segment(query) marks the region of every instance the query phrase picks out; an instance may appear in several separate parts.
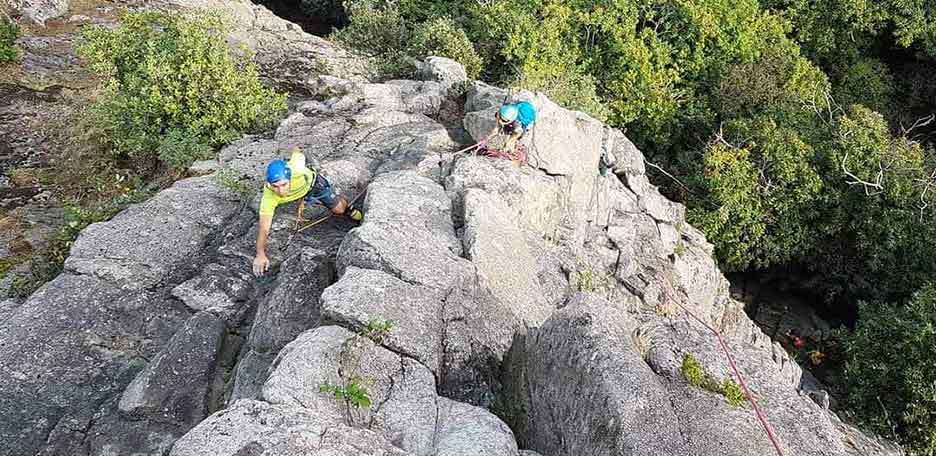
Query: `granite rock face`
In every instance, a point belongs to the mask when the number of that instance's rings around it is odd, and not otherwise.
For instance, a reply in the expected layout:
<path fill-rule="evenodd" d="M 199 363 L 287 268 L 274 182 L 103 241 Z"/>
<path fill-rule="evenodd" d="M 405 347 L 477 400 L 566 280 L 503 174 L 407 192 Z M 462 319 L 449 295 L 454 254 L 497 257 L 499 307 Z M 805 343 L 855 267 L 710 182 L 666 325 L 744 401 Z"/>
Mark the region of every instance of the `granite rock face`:
<path fill-rule="evenodd" d="M 292 91 L 294 109 L 268 134 L 246 136 L 224 147 L 204 176 L 186 179 L 107 221 L 89 226 L 75 242 L 63 273 L 24 302 L 0 301 L 0 407 L 0 456 L 27 454 L 317 455 L 766 455 L 772 451 L 749 406 L 734 408 L 722 396 L 688 385 L 679 366 L 689 353 L 719 382 L 732 376 L 717 339 L 688 312 L 720 331 L 787 451 L 804 455 L 897 455 L 901 450 L 851 429 L 801 390 L 803 374 L 797 365 L 747 318 L 712 259 L 712 247 L 685 219 L 685 208 L 665 199 L 647 180 L 642 155 L 625 136 L 582 113 L 563 109 L 542 94 L 518 93 L 539 109 L 537 126 L 525 140 L 533 155 L 526 165 L 457 153 L 461 127 L 476 138 L 488 130 L 505 91 L 478 82 L 469 85 L 462 126 L 441 123 L 452 85 L 465 82 L 452 63 L 430 58 L 422 81 L 367 82 L 347 54 L 244 1 L 172 0 L 170 5 L 219 9 L 233 15 L 236 36 L 252 47 L 267 79 Z M 336 191 L 362 206 L 366 215 L 360 225 L 319 207 L 306 207 L 300 220 L 295 203 L 277 208 L 267 249 L 271 271 L 253 277 L 258 196 L 266 163 L 294 144 L 302 148 L 308 162 L 331 181 Z M 599 176 L 597 163 L 603 152 L 615 155 L 614 174 Z M 256 190 L 235 193 L 232 179 Z"/>

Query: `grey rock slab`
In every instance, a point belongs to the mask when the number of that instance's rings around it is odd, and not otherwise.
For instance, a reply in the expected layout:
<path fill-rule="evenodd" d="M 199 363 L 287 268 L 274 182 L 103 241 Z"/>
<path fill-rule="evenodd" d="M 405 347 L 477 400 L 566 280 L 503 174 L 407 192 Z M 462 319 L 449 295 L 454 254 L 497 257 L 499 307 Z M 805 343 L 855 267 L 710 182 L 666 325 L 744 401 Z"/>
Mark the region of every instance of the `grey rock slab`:
<path fill-rule="evenodd" d="M 334 269 L 324 252 L 306 247 L 299 254 L 284 261 L 277 276 L 272 290 L 264 296 L 258 308 L 247 342 L 250 349 L 262 353 L 275 354 L 304 331 L 317 325 L 320 318 L 320 295 L 334 280 Z"/>
<path fill-rule="evenodd" d="M 238 360 L 234 372 L 234 381 L 228 402 L 229 406 L 239 399 L 256 399 L 260 397 L 262 387 L 268 376 L 268 369 L 275 358 L 275 354 L 266 353 L 262 354 L 249 349 Z"/>
<path fill-rule="evenodd" d="M 594 203 L 599 159 L 601 155 L 605 128 L 600 122 L 581 112 L 567 110 L 557 105 L 542 94 L 523 91 L 512 97 L 510 101 L 526 100 L 533 104 L 538 112 L 536 122 L 523 140 L 527 144 L 528 164 L 552 176 L 563 176 L 559 180 L 561 192 L 565 199 L 561 223 L 563 230 L 561 238 L 579 247 L 583 241 L 591 207 Z M 497 100 L 493 93 L 476 85 L 469 92 L 463 124 L 465 128 L 476 141 L 487 135 L 495 125 L 494 114 L 503 100 Z"/>
<path fill-rule="evenodd" d="M 437 239 L 437 243 L 443 245 L 448 250 L 457 255 L 461 255 L 461 241 L 456 237 L 452 219 L 452 211 L 451 202 L 441 185 L 412 171 L 402 171 L 382 174 L 374 179 L 368 187 L 366 206 L 368 219 L 392 223 L 405 231 L 426 231 Z"/>
<path fill-rule="evenodd" d="M 618 129 L 607 129 L 604 138 L 603 148 L 610 151 L 615 159 L 614 172 L 617 174 L 624 174 L 645 175 L 645 160 L 641 151 Z"/>
<path fill-rule="evenodd" d="M 341 379 L 339 370 L 341 353 L 346 341 L 354 335 L 345 329 L 335 326 L 324 326 L 305 332 L 281 350 L 275 359 L 273 368 L 261 391 L 261 398 L 269 403 L 305 408 L 315 411 L 316 415 L 330 422 L 338 422 L 344 419 L 344 412 L 340 404 L 334 400 L 327 394 L 320 391 L 322 385 L 340 385 Z"/>
<path fill-rule="evenodd" d="M 172 289 L 172 295 L 180 300 L 190 309 L 195 312 L 205 311 L 213 314 L 220 318 L 231 327 L 237 326 L 247 308 L 249 295 L 252 287 L 248 277 L 242 277 L 239 271 L 232 270 L 217 263 L 210 263 L 203 268 L 197 276 L 182 283 Z"/>
<path fill-rule="evenodd" d="M 47 446 L 44 456 L 75 455 L 131 455 L 167 455 L 174 442 L 195 424 L 170 423 L 160 419 L 130 418 L 119 412 L 116 398 L 99 411 L 89 423 L 84 434 L 76 433 L 71 448 Z"/>
<path fill-rule="evenodd" d="M 390 320 L 393 324 L 392 328 L 380 343 L 395 352 L 414 358 L 428 368 L 435 374 L 439 375 L 440 353 L 442 342 L 441 308 L 444 295 L 442 291 L 406 283 L 384 272 L 349 267 L 339 281 L 325 290 L 321 298 L 323 320 L 340 324 L 353 330 L 362 330 L 374 319 Z"/>
<path fill-rule="evenodd" d="M 9 0 L 9 5 L 13 10 L 27 17 L 38 25 L 43 26 L 47 20 L 56 18 L 64 15 L 68 10 L 69 4 L 69 0 Z"/>
<path fill-rule="evenodd" d="M 435 81 L 439 83 L 443 89 L 447 90 L 453 87 L 466 83 L 468 79 L 466 70 L 463 65 L 451 59 L 445 57 L 429 56 L 424 61 L 419 64 L 417 69 L 418 75 L 421 79 Z"/>
<path fill-rule="evenodd" d="M 201 312 L 190 318 L 173 337 L 168 344 L 126 388 L 118 404 L 120 411 L 133 416 L 162 420 L 193 426 L 208 415 L 208 392 L 212 382 L 224 332 L 226 328 L 224 322 L 209 313 Z"/>
<path fill-rule="evenodd" d="M 518 456 L 518 451 L 516 441 L 509 427 L 494 415 L 484 409 L 444 398 L 439 398 L 439 421 L 436 439 L 435 456 Z"/>
<path fill-rule="evenodd" d="M 221 167 L 217 160 L 198 160 L 188 167 L 188 172 L 195 175 L 199 175 L 210 174 L 216 171 Z"/>
<path fill-rule="evenodd" d="M 0 455 L 9 456 L 37 453 L 43 446 L 57 444 L 47 438 L 60 421 L 68 416 L 89 419 L 103 402 L 120 394 L 145 364 L 144 359 L 152 358 L 189 316 L 156 295 L 143 292 L 129 292 L 93 276 L 78 276 L 66 273 L 50 281 L 0 322 L 0 369 L 3 387 L 0 391 L 0 410 L 4 410 L 4 419 L 0 421 Z"/>
<path fill-rule="evenodd" d="M 240 400 L 228 409 L 216 413 L 201 423 L 176 442 L 171 451 L 170 456 L 355 456 L 404 456 L 412 454 L 397 448 L 376 432 L 352 427 L 322 419 L 316 412 L 297 407 L 273 404 L 251 400 Z"/>
<path fill-rule="evenodd" d="M 446 96 L 446 90 L 440 83 L 433 81 L 418 81 L 396 80 L 381 84 L 365 84 L 361 86 L 364 99 L 369 105 L 392 111 L 398 111 L 417 114 L 423 114 L 432 116 L 437 115 Z"/>
<path fill-rule="evenodd" d="M 409 283 L 447 290 L 458 278 L 473 275 L 473 269 L 470 263 L 459 256 L 460 251 L 450 219 L 446 215 L 450 209 L 448 198 L 437 183 L 411 172 L 400 172 L 383 174 L 371 184 L 364 202 L 365 218 L 361 226 L 351 231 L 342 242 L 338 255 L 339 274 L 350 266 L 383 271 Z"/>
<path fill-rule="evenodd" d="M 483 284 L 501 301 L 529 325 L 538 326 L 551 314 L 551 309 L 537 281 L 538 268 L 535 258 L 530 251 L 521 230 L 517 228 L 511 213 L 503 200 L 476 189 L 469 189 L 465 194 L 465 223 L 464 242 L 467 256 L 477 268 Z"/>
<path fill-rule="evenodd" d="M 487 84 L 481 81 L 474 81 L 469 84 L 465 108 L 466 112 L 480 111 L 498 107 L 503 103 L 507 95 L 507 91 L 498 87 Z"/>
<path fill-rule="evenodd" d="M 527 339 L 524 371 L 525 389 L 529 402 L 526 406 L 528 420 L 522 440 L 528 446 L 548 455 L 608 455 L 629 454 L 638 455 L 689 454 L 664 385 L 645 363 L 633 345 L 631 335 L 637 324 L 624 310 L 592 295 L 579 294 L 565 307 L 556 313 Z"/>
<path fill-rule="evenodd" d="M 445 181 L 445 187 L 452 197 L 455 214 L 460 218 L 464 209 L 464 194 L 468 188 L 480 189 L 504 199 L 508 204 L 520 228 L 542 235 L 551 235 L 562 219 L 562 214 L 567 208 L 560 184 L 556 179 L 535 172 L 529 168 L 518 168 L 508 161 L 491 159 L 477 156 L 464 156 L 455 160 L 452 171 Z"/>
<path fill-rule="evenodd" d="M 751 407 L 733 408 L 722 396 L 697 389 L 685 384 L 680 367 L 685 354 L 691 354 L 707 372 L 720 382 L 730 378 L 737 381 L 718 341 L 712 333 L 694 321 L 679 320 L 672 324 L 660 326 L 653 337 L 652 347 L 648 354 L 648 361 L 656 372 L 681 385 L 672 388 L 673 403 L 692 448 L 704 454 L 719 448 L 720 454 L 736 455 L 769 453 L 773 448 Z M 836 425 L 837 418 L 797 390 L 802 373 L 798 365 L 791 362 L 782 347 L 775 351 L 770 347 L 751 345 L 745 342 L 728 339 L 727 343 L 737 366 L 785 450 L 792 454 L 815 455 L 845 455 L 849 444 Z"/>
<path fill-rule="evenodd" d="M 501 389 L 501 371 L 505 356 L 511 346 L 515 332 L 524 328 L 524 321 L 510 305 L 499 300 L 475 277 L 460 283 L 444 298 L 442 316 L 444 328 L 442 342 L 442 373 L 439 384 L 440 393 L 450 398 L 490 408 L 496 395 Z"/>
<path fill-rule="evenodd" d="M 642 174 L 628 174 L 626 178 L 629 189 L 637 195 L 641 208 L 655 220 L 677 226 L 685 222 L 685 207 L 669 200 L 659 193 L 658 189 L 650 183 L 646 176 Z"/>
<path fill-rule="evenodd" d="M 238 209 L 238 204 L 231 194 L 220 188 L 208 176 L 182 180 L 143 203 L 131 206 L 109 221 L 92 224 L 79 235 L 65 264 L 65 269 L 80 274 L 94 275 L 119 284 L 127 289 L 143 289 L 170 283 L 192 273 L 204 260 L 204 248 L 214 235 L 223 228 L 225 223 Z"/>

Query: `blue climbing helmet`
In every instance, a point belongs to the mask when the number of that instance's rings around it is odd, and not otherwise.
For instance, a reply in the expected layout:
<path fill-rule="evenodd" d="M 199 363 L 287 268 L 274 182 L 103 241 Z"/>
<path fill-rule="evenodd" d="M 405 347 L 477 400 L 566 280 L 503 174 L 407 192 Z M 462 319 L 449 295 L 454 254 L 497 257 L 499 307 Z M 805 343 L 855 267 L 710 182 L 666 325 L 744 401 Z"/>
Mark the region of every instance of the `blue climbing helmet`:
<path fill-rule="evenodd" d="M 519 110 L 516 105 L 512 104 L 504 104 L 498 112 L 499 116 L 503 121 L 508 122 L 512 122 L 517 119 L 519 114 Z"/>
<path fill-rule="evenodd" d="M 283 180 L 291 180 L 291 171 L 285 160 L 278 159 L 269 163 L 266 172 L 266 181 L 271 184 Z"/>

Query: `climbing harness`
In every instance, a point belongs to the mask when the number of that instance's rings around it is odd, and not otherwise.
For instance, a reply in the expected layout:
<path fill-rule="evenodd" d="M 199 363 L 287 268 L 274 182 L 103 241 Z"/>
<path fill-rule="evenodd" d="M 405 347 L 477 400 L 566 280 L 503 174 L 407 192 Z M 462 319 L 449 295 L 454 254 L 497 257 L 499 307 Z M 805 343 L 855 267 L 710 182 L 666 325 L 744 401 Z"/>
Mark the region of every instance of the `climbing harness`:
<path fill-rule="evenodd" d="M 331 211 L 326 215 L 307 224 L 303 225 L 302 224 L 305 220 L 301 217 L 304 209 L 304 200 L 301 200 L 298 210 L 295 227 L 283 245 L 280 251 L 285 252 L 296 234 L 318 225 L 332 218 L 334 215 Z M 347 208 L 350 208 L 360 197 L 366 193 L 366 189 L 365 189 L 347 203 Z"/>
<path fill-rule="evenodd" d="M 718 340 L 723 351 L 724 352 L 735 375 L 738 379 L 747 399 L 751 404 L 755 412 L 757 417 L 779 456 L 785 456 L 773 431 L 745 382 L 743 377 L 737 367 L 732 356 L 729 348 L 720 333 L 702 320 L 680 303 L 678 301 L 674 301 L 680 308 L 714 334 Z"/>

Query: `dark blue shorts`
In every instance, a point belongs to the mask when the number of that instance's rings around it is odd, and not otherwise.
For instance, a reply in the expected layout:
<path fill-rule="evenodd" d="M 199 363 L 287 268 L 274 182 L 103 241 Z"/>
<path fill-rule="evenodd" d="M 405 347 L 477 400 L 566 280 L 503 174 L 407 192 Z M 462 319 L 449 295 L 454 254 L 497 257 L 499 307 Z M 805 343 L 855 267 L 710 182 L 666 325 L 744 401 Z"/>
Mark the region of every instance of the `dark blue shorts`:
<path fill-rule="evenodd" d="M 338 197 L 334 193 L 330 182 L 318 173 L 316 173 L 316 180 L 304 198 L 307 204 L 321 204 L 325 206 L 329 209 L 333 209 L 336 205 L 338 201 Z"/>

